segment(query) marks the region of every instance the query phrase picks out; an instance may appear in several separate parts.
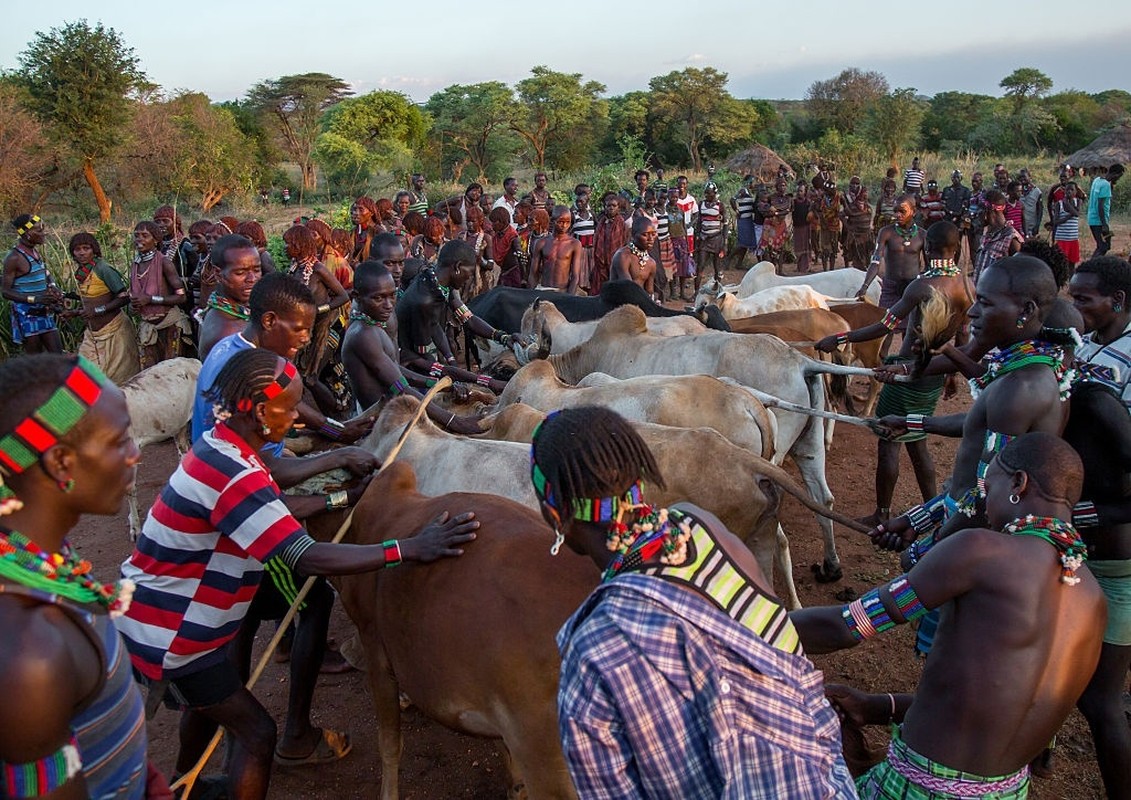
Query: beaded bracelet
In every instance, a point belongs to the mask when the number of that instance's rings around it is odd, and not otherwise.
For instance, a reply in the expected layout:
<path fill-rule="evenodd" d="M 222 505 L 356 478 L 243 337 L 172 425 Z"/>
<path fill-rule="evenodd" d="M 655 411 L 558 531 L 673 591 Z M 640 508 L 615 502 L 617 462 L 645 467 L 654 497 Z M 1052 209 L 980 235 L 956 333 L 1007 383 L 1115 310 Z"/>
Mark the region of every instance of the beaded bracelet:
<path fill-rule="evenodd" d="M 925 425 L 925 415 L 919 413 L 907 414 L 904 421 L 908 432 L 922 433 L 925 432 L 924 423 Z"/>
<path fill-rule="evenodd" d="M 908 563 L 912 566 L 916 565 L 919 561 L 937 542 L 932 533 L 913 542 L 907 549 L 907 557 Z"/>
<path fill-rule="evenodd" d="M 849 342 L 849 330 L 841 333 L 836 334 L 835 339 L 837 345 L 841 346 Z"/>
<path fill-rule="evenodd" d="M 890 310 L 885 313 L 884 317 L 880 320 L 880 324 L 885 328 L 892 331 L 896 330 L 903 321 L 903 319 L 895 315 Z"/>
<path fill-rule="evenodd" d="M 844 607 L 842 611 L 842 616 L 852 636 L 858 641 L 862 641 L 890 629 L 895 626 L 879 598 L 877 588 L 866 593 L 861 597 Z"/>
<path fill-rule="evenodd" d="M 477 374 L 475 383 L 483 387 L 489 387 L 492 380 L 491 376 L 484 374 Z"/>
<path fill-rule="evenodd" d="M 914 589 L 910 584 L 906 575 L 902 575 L 889 585 L 888 589 L 898 609 L 906 622 L 911 622 L 925 615 L 928 611 L 919 599 Z"/>
<path fill-rule="evenodd" d="M 445 365 L 437 361 L 435 361 L 430 365 L 428 373 L 430 378 L 437 379 L 444 375 Z"/>
<path fill-rule="evenodd" d="M 385 568 L 390 568 L 400 565 L 403 561 L 400 545 L 398 540 L 385 540 L 382 545 L 385 563 L 384 564 Z"/>
<path fill-rule="evenodd" d="M 326 417 L 324 422 L 319 427 L 319 431 L 325 436 L 333 440 L 340 439 L 346 427 L 340 422 L 331 418 Z"/>
<path fill-rule="evenodd" d="M 404 393 L 409 387 L 408 383 L 403 375 L 399 377 L 389 386 L 388 393 L 391 397 L 395 397 Z"/>
<path fill-rule="evenodd" d="M 461 324 L 466 324 L 474 315 L 466 305 L 467 304 L 461 304 L 453 313 L 457 320 Z"/>
<path fill-rule="evenodd" d="M 325 498 L 325 505 L 328 511 L 342 508 L 349 506 L 347 491 L 340 490 L 329 493 Z"/>
<path fill-rule="evenodd" d="M 924 533 L 935 525 L 930 513 L 924 505 L 918 505 L 905 512 L 908 518 L 912 529 L 918 534 Z"/>
<path fill-rule="evenodd" d="M 1072 520 L 1073 525 L 1078 528 L 1091 527 L 1099 527 L 1099 520 L 1098 511 L 1093 501 L 1080 501 L 1073 507 Z"/>

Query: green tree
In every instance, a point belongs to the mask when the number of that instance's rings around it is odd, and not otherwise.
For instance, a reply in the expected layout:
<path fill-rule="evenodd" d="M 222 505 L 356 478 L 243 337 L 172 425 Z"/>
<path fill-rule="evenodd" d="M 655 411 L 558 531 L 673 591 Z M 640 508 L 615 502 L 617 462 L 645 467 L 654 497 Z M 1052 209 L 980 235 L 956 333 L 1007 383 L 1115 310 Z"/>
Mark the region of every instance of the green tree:
<path fill-rule="evenodd" d="M 320 120 L 324 111 L 353 94 L 348 85 L 340 79 L 324 73 L 307 73 L 262 81 L 254 86 L 247 95 L 246 102 L 269 121 L 264 124 L 277 136 L 281 151 L 297 164 L 301 172 L 303 190 L 312 190 L 317 186 L 314 153 L 317 139 L 321 131 Z"/>
<path fill-rule="evenodd" d="M 1017 69 L 1000 81 L 999 86 L 1004 89 L 1005 96 L 1011 100 L 1014 114 L 1019 114 L 1033 100 L 1046 94 L 1052 89 L 1053 81 L 1038 69 L 1027 67 Z"/>
<path fill-rule="evenodd" d="M 327 110 L 322 117 L 323 131 L 315 142 L 314 158 L 329 171 L 333 181 L 352 192 L 367 182 L 374 172 L 386 169 L 406 170 L 410 166 L 413 150 L 423 144 L 430 122 L 426 114 L 403 94 L 391 91 L 374 91 L 360 97 L 343 100 Z"/>
<path fill-rule="evenodd" d="M 432 117 L 434 134 L 439 137 L 442 149 L 439 155 L 441 171 L 461 174 L 468 164 L 478 172 L 477 180 L 498 178 L 501 169 L 505 169 L 505 162 L 517 149 L 519 143 L 510 128 L 510 122 L 516 113 L 513 91 L 503 83 L 494 81 L 468 85 L 452 85 L 432 95 L 424 106 Z"/>
<path fill-rule="evenodd" d="M 971 145 L 970 136 L 977 127 L 991 117 L 998 102 L 996 98 L 986 95 L 952 91 L 937 93 L 931 100 L 922 121 L 922 146 L 929 150 L 939 150 L 945 142 L 956 142 L 966 145 Z"/>
<path fill-rule="evenodd" d="M 262 116 L 245 101 L 234 100 L 216 104 L 218 108 L 222 108 L 231 114 L 236 125 L 246 138 L 246 146 L 253 151 L 253 159 L 256 165 L 254 179 L 258 186 L 271 185 L 282 155 L 275 145 L 269 132 L 264 126 Z"/>
<path fill-rule="evenodd" d="M 56 179 L 59 172 L 59 156 L 57 148 L 47 136 L 43 124 L 26 110 L 22 102 L 25 98 L 17 86 L 6 80 L 0 80 L 0 212 L 12 216 L 37 207 L 43 198 L 53 187 L 51 179 Z"/>
<path fill-rule="evenodd" d="M 591 126 L 595 115 L 599 115 L 603 109 L 598 97 L 607 87 L 596 81 L 583 82 L 581 73 L 560 73 L 541 65 L 533 68 L 531 77 L 519 81 L 515 88 L 519 99 L 510 123 L 510 128 L 530 146 L 532 166 L 545 168 L 547 150 L 564 138 L 577 136 L 592 140 L 594 134 Z M 567 164 L 557 164 L 561 167 L 568 168 Z"/>
<path fill-rule="evenodd" d="M 203 212 L 207 212 L 229 194 L 250 191 L 255 175 L 254 150 L 237 124 L 233 113 L 225 108 L 211 105 L 207 97 L 199 93 L 187 93 L 169 102 L 168 112 L 181 137 L 173 162 L 174 188 L 181 194 L 195 194 L 199 197 Z"/>
<path fill-rule="evenodd" d="M 866 111 L 861 131 L 879 150 L 882 156 L 892 162 L 903 148 L 915 148 L 920 141 L 921 124 L 926 111 L 925 103 L 917 97 L 915 88 L 899 88 L 875 101 Z"/>
<path fill-rule="evenodd" d="M 84 19 L 39 34 L 17 58 L 20 67 L 15 76 L 27 93 L 30 109 L 45 126 L 48 136 L 79 158 L 84 177 L 95 197 L 103 224 L 110 220 L 112 206 L 95 171 L 95 165 L 118 150 L 131 116 L 130 95 L 147 84 L 134 52 L 114 29 L 105 27 L 100 23 L 93 27 Z"/>
<path fill-rule="evenodd" d="M 1048 96 L 1041 101 L 1040 106 L 1056 120 L 1058 131 L 1051 143 L 1055 150 L 1065 153 L 1070 153 L 1082 148 L 1092 141 L 1096 133 L 1104 124 L 1104 109 L 1094 96 L 1078 90 L 1069 90 Z"/>
<path fill-rule="evenodd" d="M 872 104 L 888 94 L 890 88 L 887 80 L 880 72 L 866 71 L 853 67 L 844 70 L 834 78 L 814 82 L 806 92 L 806 104 L 813 118 L 824 128 L 835 128 L 844 134 L 852 133 L 863 121 L 865 113 Z"/>
<path fill-rule="evenodd" d="M 651 90 L 649 114 L 655 130 L 664 129 L 679 141 L 687 153 L 693 169 L 701 170 L 704 147 L 712 146 L 725 147 L 751 138 L 762 123 L 758 107 L 733 98 L 727 90 L 728 74 L 708 67 L 704 68 L 688 68 L 652 78 L 649 85 Z"/>
<path fill-rule="evenodd" d="M 1005 125 L 1009 133 L 1006 143 L 1011 151 L 1022 150 L 1031 142 L 1034 147 L 1041 149 L 1041 132 L 1055 132 L 1058 128 L 1055 118 L 1047 111 L 1039 106 L 1035 101 L 1050 91 L 1053 85 L 1052 80 L 1038 69 L 1023 66 L 1001 80 L 999 86 L 1004 89 L 1007 111 L 997 117 Z"/>

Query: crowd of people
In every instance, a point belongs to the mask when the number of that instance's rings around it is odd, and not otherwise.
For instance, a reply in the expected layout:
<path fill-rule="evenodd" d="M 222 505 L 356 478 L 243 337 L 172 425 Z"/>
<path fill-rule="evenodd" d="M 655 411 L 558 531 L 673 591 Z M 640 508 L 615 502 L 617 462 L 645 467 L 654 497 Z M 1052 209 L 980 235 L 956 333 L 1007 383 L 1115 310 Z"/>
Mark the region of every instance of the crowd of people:
<path fill-rule="evenodd" d="M 799 273 L 843 259 L 860 270 L 860 296 L 881 276 L 883 320 L 815 343 L 819 351 L 896 333 L 901 347 L 875 375 L 885 384 L 873 429 L 878 434 L 877 503 L 869 534 L 878 547 L 899 552 L 902 574 L 843 605 L 788 611 L 744 544 L 694 498 L 665 509 L 647 504 L 646 487 L 665 483 L 651 452 L 630 424 L 606 408 L 586 407 L 551 413 L 533 434 L 530 479 L 556 543 L 596 563 L 602 582 L 557 634 L 562 658 L 558 711 L 565 761 L 580 797 L 1023 798 L 1031 769 L 1074 706 L 1088 719 L 1107 796 L 1131 797 L 1131 733 L 1122 706 L 1131 660 L 1131 505 L 1125 496 L 1131 441 L 1131 263 L 1110 255 L 1111 186 L 1124 172 L 1118 164 L 1092 182 L 1087 216 L 1098 252 L 1079 263 L 1078 222 L 1084 199 L 1068 166 L 1047 194 L 1000 168 L 991 189 L 956 172 L 943 192 L 914 161 L 898 190 L 890 173 L 874 209 L 858 177 L 840 193 L 827 165 L 790 195 L 785 170 L 767 187 L 749 178 L 731 200 L 738 242 L 731 250 L 726 206 L 712 180 L 696 200 L 681 175 L 670 188 L 641 168 L 635 190 L 603 195 L 596 214 L 586 185 L 576 187 L 572 206 L 556 203 L 541 172 L 525 197 L 511 177 L 493 202 L 478 184 L 434 204 L 420 175 L 392 199 L 358 198 L 350 208 L 352 231 L 302 219 L 283 233 L 289 265 L 274 265 L 258 222 L 196 221 L 184 237 L 175 210 L 165 206 L 133 229 L 135 256 L 126 277 L 104 261 L 95 237 L 80 232 L 68 243 L 79 291 L 74 303 L 55 284 L 41 254 L 44 222 L 31 214 L 12 221 L 19 240 L 4 262 L 3 294 L 12 304 L 12 328 L 28 355 L 0 363 L 0 633 L 11 700 L 0 706 L 0 797 L 171 797 L 166 779 L 146 761 L 145 717 L 163 703 L 181 713 L 176 774 L 191 771 L 218 725 L 232 737 L 222 776 L 193 797 L 265 798 L 273 766 L 334 762 L 352 748 L 348 733 L 314 726 L 310 716 L 334 595 L 323 578 L 458 557 L 490 523 L 454 507 L 408 538 L 363 546 L 317 543 L 303 527 L 310 518 L 357 504 L 379 464 L 357 441 L 371 429 L 379 404 L 404 393 L 419 398 L 444 375 L 499 394 L 506 383 L 456 359 L 456 331 L 512 346 L 517 337 L 475 316 L 465 301 L 497 285 L 597 293 L 606 281 L 631 280 L 656 297 L 672 296 L 751 253 L 780 262 L 792 241 Z M 191 425 L 193 444 L 156 498 L 118 582 L 100 583 L 67 539 L 82 514 L 113 515 L 134 481 L 139 460 L 121 384 L 140 369 L 182 353 L 201 358 Z M 914 694 L 867 693 L 826 682 L 806 655 L 846 649 L 906 622 L 915 624 L 925 667 Z M 305 578 L 317 578 L 300 608 L 290 650 L 288 707 L 283 732 L 246 685 L 252 640 L 261 621 L 281 619 Z M 846 733 L 872 724 L 895 726 L 886 757 L 873 767 L 845 758 Z M 901 442 L 911 455 L 923 503 L 897 515 L 891 508 Z M 974 404 L 964 413 L 935 417 L 935 403 L 955 376 L 968 379 Z M 925 439 L 932 434 L 961 440 L 942 493 Z M 335 468 L 354 476 L 349 488 L 310 496 L 284 490 Z M 62 352 L 55 315 L 81 316 L 88 327 L 78 356 Z M 322 452 L 298 458 L 283 445 L 296 423 L 325 440 Z M 425 413 L 456 435 L 478 432 L 476 421 L 431 404 Z"/>

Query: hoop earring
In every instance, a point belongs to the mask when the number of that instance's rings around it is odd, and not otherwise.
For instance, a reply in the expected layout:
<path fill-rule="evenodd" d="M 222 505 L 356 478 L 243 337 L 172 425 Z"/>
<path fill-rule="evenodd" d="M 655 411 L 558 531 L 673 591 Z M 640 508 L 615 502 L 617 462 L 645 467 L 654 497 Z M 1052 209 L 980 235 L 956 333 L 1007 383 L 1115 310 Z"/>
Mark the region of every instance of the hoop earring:
<path fill-rule="evenodd" d="M 556 524 L 554 527 L 555 539 L 551 546 L 550 551 L 551 556 L 557 556 L 563 543 L 565 538 L 560 529 Z"/>
<path fill-rule="evenodd" d="M 1018 504 L 1020 500 L 1020 496 L 1015 493 L 1009 496 L 1009 502 L 1014 505 Z"/>
<path fill-rule="evenodd" d="M 74 489 L 75 485 L 75 481 L 73 478 L 69 478 L 65 481 L 61 480 L 57 482 L 60 490 L 64 493 L 70 493 Z"/>

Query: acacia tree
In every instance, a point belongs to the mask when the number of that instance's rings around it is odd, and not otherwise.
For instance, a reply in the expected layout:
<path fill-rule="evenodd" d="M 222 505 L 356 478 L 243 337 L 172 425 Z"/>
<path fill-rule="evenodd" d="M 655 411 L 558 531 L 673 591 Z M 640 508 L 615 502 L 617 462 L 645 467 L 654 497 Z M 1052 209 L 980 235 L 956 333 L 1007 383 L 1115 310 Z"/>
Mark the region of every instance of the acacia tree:
<path fill-rule="evenodd" d="M 580 73 L 560 73 L 540 65 L 531 70 L 532 76 L 519 82 L 516 86 L 519 102 L 510 123 L 511 129 L 526 141 L 533 151 L 531 161 L 534 166 L 544 169 L 547 149 L 567 136 L 583 135 L 592 136 L 589 124 L 594 116 L 604 116 L 603 109 L 598 97 L 607 87 L 596 81 L 582 82 Z"/>
<path fill-rule="evenodd" d="M 316 177 L 314 153 L 317 139 L 321 131 L 320 119 L 323 112 L 354 93 L 343 80 L 324 73 L 307 73 L 262 81 L 249 91 L 245 101 L 269 121 L 268 125 L 278 136 L 281 150 L 297 164 L 301 172 L 303 190 L 313 190 L 316 185 Z"/>
<path fill-rule="evenodd" d="M 1023 148 L 1030 140 L 1036 149 L 1041 147 L 1039 134 L 1044 130 L 1055 132 L 1059 127 L 1054 117 L 1035 102 L 1039 98 L 1049 92 L 1053 85 L 1052 80 L 1038 69 L 1023 66 L 1001 80 L 999 86 L 1004 89 L 1004 93 L 1009 110 L 1006 121 L 1012 136 L 1011 147 Z"/>
<path fill-rule="evenodd" d="M 864 71 L 854 67 L 844 70 L 834 78 L 814 82 L 806 92 L 806 106 L 814 118 L 825 128 L 835 128 L 845 134 L 852 133 L 863 120 L 865 113 L 869 107 L 889 92 L 889 84 L 881 73 L 874 71 Z"/>
<path fill-rule="evenodd" d="M 79 158 L 84 177 L 95 197 L 103 224 L 110 220 L 112 206 L 95 171 L 95 165 L 118 149 L 131 116 L 130 95 L 145 86 L 147 82 L 132 48 L 128 47 L 116 31 L 101 24 L 91 27 L 85 19 L 39 34 L 17 58 L 20 67 L 16 74 L 17 80 L 27 92 L 29 108 L 43 123 L 50 137 Z"/>
<path fill-rule="evenodd" d="M 727 90 L 728 74 L 708 67 L 703 69 L 689 68 L 653 78 L 650 82 L 649 115 L 653 122 L 653 129 L 666 129 L 677 135 L 686 149 L 694 171 L 702 168 L 702 145 L 707 141 L 723 146 L 750 139 L 762 123 L 757 107 L 734 99 Z"/>
<path fill-rule="evenodd" d="M 205 214 L 230 193 L 250 190 L 255 170 L 254 149 L 240 130 L 231 111 L 224 108 L 211 105 L 207 97 L 199 92 L 180 96 L 169 103 L 171 119 L 180 135 L 180 143 L 173 161 L 174 188 L 181 192 L 198 194 Z"/>
<path fill-rule="evenodd" d="M 921 134 L 921 123 L 926 112 L 925 103 L 917 98 L 915 88 L 899 88 L 880 98 L 866 111 L 862 127 L 863 132 L 889 161 L 893 161 L 903 148 L 912 149 L 918 145 Z"/>
<path fill-rule="evenodd" d="M 517 141 L 509 127 L 516 114 L 513 91 L 502 82 L 493 81 L 469 85 L 453 85 L 431 95 L 425 107 L 433 119 L 433 130 L 439 135 L 443 149 L 452 148 L 447 154 L 441 151 L 441 168 L 447 166 L 456 167 L 459 161 L 476 167 L 479 179 L 498 177 L 496 173 L 504 158 L 517 150 Z"/>

